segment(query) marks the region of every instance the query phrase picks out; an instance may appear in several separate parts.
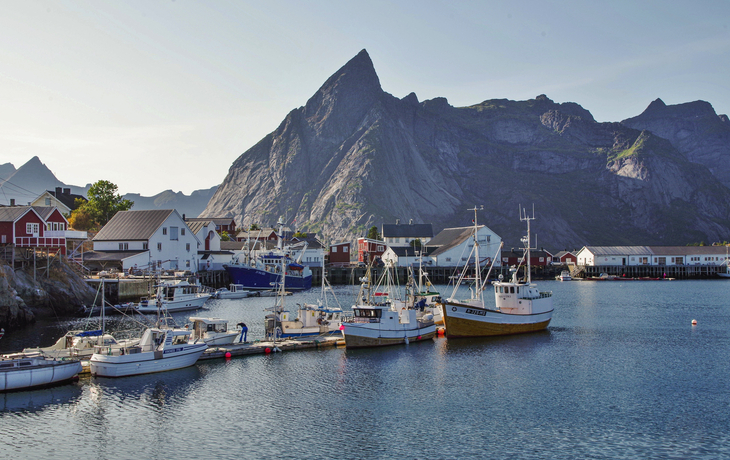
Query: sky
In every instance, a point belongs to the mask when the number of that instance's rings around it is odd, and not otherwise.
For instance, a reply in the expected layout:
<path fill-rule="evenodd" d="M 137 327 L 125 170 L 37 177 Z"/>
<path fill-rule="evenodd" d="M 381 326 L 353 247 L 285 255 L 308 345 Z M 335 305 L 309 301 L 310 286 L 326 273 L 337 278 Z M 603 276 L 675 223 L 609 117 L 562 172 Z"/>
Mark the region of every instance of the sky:
<path fill-rule="evenodd" d="M 400 98 L 414 91 L 420 101 L 444 96 L 452 106 L 467 106 L 491 99 L 527 100 L 543 93 L 556 102 L 575 102 L 589 110 L 597 121 L 620 121 L 640 114 L 655 98 L 673 105 L 702 99 L 711 103 L 718 114 L 730 114 L 730 1 L 615 0 L 351 1 L 253 1 L 189 0 L 61 1 L 27 0 L 3 2 L 0 17 L 0 164 L 11 163 L 17 168 L 36 155 L 65 184 L 81 186 L 104 179 L 115 183 L 121 192 L 151 196 L 168 189 L 186 194 L 222 183 L 233 161 L 278 126 L 290 111 L 303 105 L 329 77 L 362 49 L 368 50 L 384 91 Z"/>

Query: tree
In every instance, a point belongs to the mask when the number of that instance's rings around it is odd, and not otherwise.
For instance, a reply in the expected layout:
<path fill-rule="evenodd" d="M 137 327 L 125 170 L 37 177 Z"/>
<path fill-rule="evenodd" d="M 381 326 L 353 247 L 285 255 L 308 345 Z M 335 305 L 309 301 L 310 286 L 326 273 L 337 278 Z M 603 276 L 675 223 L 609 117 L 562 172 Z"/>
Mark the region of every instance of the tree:
<path fill-rule="evenodd" d="M 260 230 L 260 228 L 257 223 L 252 223 L 249 228 L 249 232 L 250 231 Z"/>
<path fill-rule="evenodd" d="M 222 231 L 220 235 L 221 239 L 221 241 L 232 241 L 232 239 L 228 232 L 226 231 Z"/>
<path fill-rule="evenodd" d="M 372 226 L 369 230 L 367 234 L 367 238 L 375 240 L 379 240 L 382 238 L 381 237 L 376 226 Z"/>
<path fill-rule="evenodd" d="M 418 250 L 422 249 L 423 245 L 421 240 L 419 239 L 421 238 L 417 238 L 415 239 L 410 241 L 410 246 Z"/>
<path fill-rule="evenodd" d="M 70 216 L 68 218 L 69 228 L 78 231 L 88 231 L 96 228 L 98 224 L 94 221 L 89 212 L 83 209 L 82 205 L 71 212 Z"/>
<path fill-rule="evenodd" d="M 88 201 L 76 209 L 73 213 L 86 213 L 96 225 L 103 226 L 119 211 L 124 211 L 129 210 L 133 206 L 134 202 L 123 198 L 117 193 L 117 186 L 109 181 L 101 180 L 93 183 L 88 192 Z"/>
<path fill-rule="evenodd" d="M 298 231 L 292 236 L 295 238 L 305 238 L 307 237 L 307 233 L 301 232 L 302 231 Z"/>

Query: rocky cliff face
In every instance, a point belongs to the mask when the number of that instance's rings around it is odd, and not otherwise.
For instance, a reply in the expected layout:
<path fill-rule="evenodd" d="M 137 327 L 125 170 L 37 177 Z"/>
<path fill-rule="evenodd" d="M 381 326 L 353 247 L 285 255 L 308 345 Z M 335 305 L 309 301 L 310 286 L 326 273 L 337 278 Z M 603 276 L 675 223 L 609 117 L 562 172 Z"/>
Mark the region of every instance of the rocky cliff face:
<path fill-rule="evenodd" d="M 436 229 L 470 223 L 472 216 L 466 209 L 483 204 L 486 210 L 480 220 L 504 237 L 506 244 L 516 246 L 524 230 L 518 218 L 518 206 L 535 206 L 538 219 L 534 228 L 540 246 L 557 249 L 579 247 L 585 244 L 685 244 L 693 241 L 726 239 L 730 233 L 730 193 L 696 157 L 691 158 L 670 140 L 647 128 L 635 129 L 628 123 L 597 123 L 588 111 L 574 103 L 557 104 L 543 95 L 527 101 L 491 100 L 467 107 L 455 108 L 442 98 L 420 102 L 414 93 L 399 99 L 383 91 L 368 54 L 363 50 L 331 77 L 304 106 L 290 112 L 280 126 L 235 161 L 203 214 L 220 216 L 230 212 L 243 226 L 253 223 L 272 225 L 280 215 L 303 231 L 316 231 L 330 241 L 349 240 L 363 235 L 368 227 L 401 219 L 432 223 Z"/>

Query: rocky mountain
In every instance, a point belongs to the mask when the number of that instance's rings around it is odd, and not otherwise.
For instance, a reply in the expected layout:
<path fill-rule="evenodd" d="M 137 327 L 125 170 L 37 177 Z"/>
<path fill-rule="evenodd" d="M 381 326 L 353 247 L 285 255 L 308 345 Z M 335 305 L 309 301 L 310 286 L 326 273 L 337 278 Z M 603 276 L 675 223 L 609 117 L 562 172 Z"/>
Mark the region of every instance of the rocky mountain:
<path fill-rule="evenodd" d="M 34 200 L 46 190 L 55 190 L 56 187 L 71 188 L 71 193 L 86 196 L 91 183 L 83 187 L 65 184 L 59 180 L 47 166 L 36 156 L 17 169 L 9 163 L 0 166 L 0 205 L 8 205 L 11 199 L 15 199 L 16 204 L 25 205 Z M 182 193 L 167 190 L 150 197 L 146 197 L 135 193 L 124 194 L 123 198 L 131 200 L 135 203 L 133 209 L 138 210 L 161 209 L 177 209 L 180 214 L 186 214 L 190 216 L 198 216 L 206 206 L 218 186 L 209 189 L 193 191 L 189 196 Z"/>
<path fill-rule="evenodd" d="M 725 137 L 727 117 L 717 116 L 707 102 L 692 103 L 680 110 L 654 102 L 642 116 L 619 123 L 598 123 L 580 104 L 556 103 L 543 95 L 527 101 L 489 100 L 467 107 L 453 107 L 443 97 L 420 102 L 413 92 L 401 100 L 383 91 L 368 53 L 364 50 L 331 76 L 304 106 L 291 111 L 278 128 L 236 159 L 203 214 L 232 215 L 243 224 L 272 225 L 280 215 L 303 231 L 316 231 L 330 241 L 349 240 L 364 235 L 370 226 L 409 220 L 433 223 L 435 230 L 471 223 L 473 205 L 485 205 L 479 220 L 503 236 L 507 246 L 518 246 L 525 227 L 519 222 L 518 206 L 535 208 L 537 219 L 532 227 L 540 246 L 557 249 L 596 245 L 682 244 L 730 239 L 730 192 L 725 181 L 728 159 Z M 688 113 L 703 113 L 704 125 Z"/>

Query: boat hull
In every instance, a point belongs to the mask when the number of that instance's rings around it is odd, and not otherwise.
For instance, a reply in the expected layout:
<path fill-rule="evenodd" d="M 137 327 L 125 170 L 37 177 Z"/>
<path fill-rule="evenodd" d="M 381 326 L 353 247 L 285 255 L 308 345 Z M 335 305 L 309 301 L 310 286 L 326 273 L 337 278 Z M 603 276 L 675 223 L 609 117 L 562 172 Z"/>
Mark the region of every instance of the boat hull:
<path fill-rule="evenodd" d="M 154 373 L 184 368 L 193 365 L 207 348 L 206 343 L 184 346 L 183 350 L 177 351 L 164 350 L 169 353 L 151 351 L 121 355 L 109 355 L 97 354 L 93 355 L 90 361 L 90 370 L 92 375 L 102 377 L 120 377 Z"/>
<path fill-rule="evenodd" d="M 475 306 L 450 302 L 446 302 L 443 309 L 445 328 L 445 337 L 450 338 L 475 337 L 509 335 L 536 332 L 547 328 L 551 320 L 553 310 L 535 314 L 510 314 Z"/>
<path fill-rule="evenodd" d="M 54 362 L 53 364 L 38 366 L 30 366 L 27 368 L 15 368 L 6 371 L 0 372 L 0 391 L 16 391 L 49 386 L 60 384 L 70 381 L 82 371 L 82 365 L 80 361 L 69 361 L 67 362 Z"/>
<path fill-rule="evenodd" d="M 406 343 L 406 338 L 409 343 L 433 339 L 435 335 L 435 325 L 431 324 L 426 326 L 409 329 L 391 330 L 368 327 L 372 324 L 347 323 L 343 323 L 345 327 L 343 332 L 346 348 L 361 348 L 397 345 Z"/>
<path fill-rule="evenodd" d="M 163 309 L 164 309 L 171 313 L 176 312 L 196 310 L 201 308 L 210 297 L 211 296 L 206 294 L 196 298 L 176 301 L 163 301 Z M 140 303 L 136 308 L 137 311 L 144 314 L 153 314 L 158 312 L 156 301 L 152 301 L 145 304 Z"/>
<path fill-rule="evenodd" d="M 269 272 L 255 268 L 246 266 L 226 266 L 225 268 L 229 275 L 232 283 L 242 285 L 244 289 L 260 290 L 269 290 L 281 280 L 279 274 Z M 285 277 L 285 289 L 294 291 L 310 289 L 312 284 L 312 276 L 310 274 L 303 277 L 287 275 Z"/>

